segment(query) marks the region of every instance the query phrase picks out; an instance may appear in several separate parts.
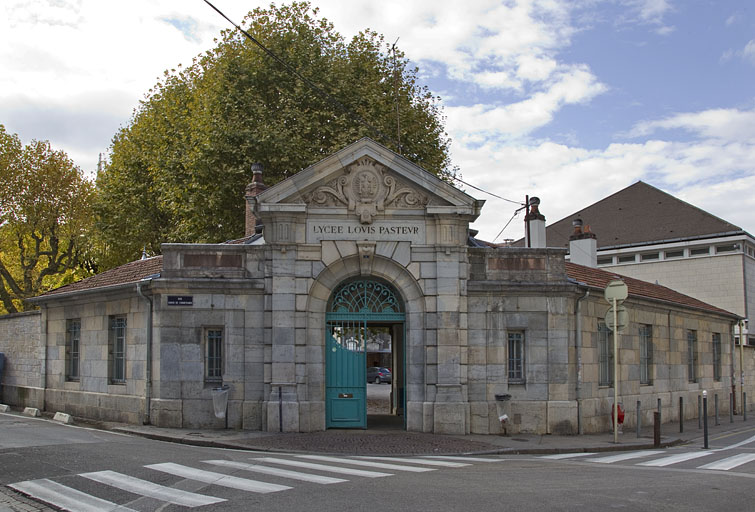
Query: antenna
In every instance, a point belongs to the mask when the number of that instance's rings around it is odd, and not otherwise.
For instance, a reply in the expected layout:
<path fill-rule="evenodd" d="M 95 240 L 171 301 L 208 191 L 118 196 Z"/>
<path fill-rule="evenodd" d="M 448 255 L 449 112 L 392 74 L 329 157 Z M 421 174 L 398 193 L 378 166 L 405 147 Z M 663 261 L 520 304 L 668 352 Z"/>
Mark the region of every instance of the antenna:
<path fill-rule="evenodd" d="M 397 61 L 396 44 L 400 38 L 397 38 L 392 46 L 394 66 L 394 93 L 396 112 L 397 136 L 398 148 L 398 152 L 400 156 L 402 152 L 400 134 L 400 120 L 398 86 L 398 72 Z"/>

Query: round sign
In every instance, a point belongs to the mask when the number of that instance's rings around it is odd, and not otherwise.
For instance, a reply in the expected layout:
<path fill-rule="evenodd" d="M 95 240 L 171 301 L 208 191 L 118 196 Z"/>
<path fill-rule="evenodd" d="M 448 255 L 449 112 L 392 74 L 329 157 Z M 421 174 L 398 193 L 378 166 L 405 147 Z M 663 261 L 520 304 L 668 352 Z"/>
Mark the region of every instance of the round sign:
<path fill-rule="evenodd" d="M 621 280 L 611 280 L 607 285 L 605 289 L 605 298 L 608 302 L 612 302 L 614 298 L 618 301 L 624 301 L 628 296 L 628 288 L 626 284 Z"/>
<path fill-rule="evenodd" d="M 622 331 L 627 325 L 629 321 L 627 309 L 622 305 L 617 305 L 617 330 Z M 613 309 L 611 306 L 608 310 L 605 316 L 605 323 L 608 328 L 613 331 L 614 329 L 614 316 Z"/>

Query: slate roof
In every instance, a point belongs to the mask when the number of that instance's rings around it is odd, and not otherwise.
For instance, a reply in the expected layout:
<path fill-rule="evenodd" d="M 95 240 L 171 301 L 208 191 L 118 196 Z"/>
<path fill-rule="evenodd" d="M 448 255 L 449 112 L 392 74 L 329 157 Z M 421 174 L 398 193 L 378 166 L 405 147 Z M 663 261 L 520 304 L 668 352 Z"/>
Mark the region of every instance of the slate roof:
<path fill-rule="evenodd" d="M 741 228 L 677 198 L 642 181 L 639 181 L 546 227 L 546 240 L 549 247 L 568 247 L 570 236 L 573 232 L 572 221 L 578 217 L 597 235 L 598 249 L 619 246 L 666 242 L 682 239 L 708 238 L 726 233 L 745 233 Z M 519 246 L 523 245 L 523 240 L 518 240 L 515 245 Z"/>
<path fill-rule="evenodd" d="M 158 274 L 162 271 L 163 261 L 163 255 L 153 257 L 128 263 L 74 283 L 57 288 L 39 296 L 39 298 L 44 298 L 65 293 L 87 290 L 114 286 L 137 282 L 149 276 Z"/>
<path fill-rule="evenodd" d="M 666 287 L 599 269 L 576 264 L 569 262 L 565 262 L 568 277 L 591 287 L 603 290 L 610 281 L 619 278 L 627 284 L 629 296 L 659 301 L 724 315 L 739 319 L 737 315 Z"/>

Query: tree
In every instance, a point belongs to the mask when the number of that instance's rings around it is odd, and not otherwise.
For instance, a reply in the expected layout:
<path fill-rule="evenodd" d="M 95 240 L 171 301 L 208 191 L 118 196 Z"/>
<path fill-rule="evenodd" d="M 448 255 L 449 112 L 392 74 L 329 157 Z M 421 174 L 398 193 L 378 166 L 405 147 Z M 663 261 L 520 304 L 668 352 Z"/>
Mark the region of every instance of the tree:
<path fill-rule="evenodd" d="M 0 305 L 0 313 L 11 313 L 28 309 L 27 299 L 83 276 L 87 273 L 79 266 L 81 254 L 93 221 L 91 205 L 94 186 L 62 151 L 54 151 L 48 141 L 34 141 L 23 147 L 17 135 L 7 133 L 4 126 L 0 124 Z"/>
<path fill-rule="evenodd" d="M 394 141 L 382 137 L 296 77 L 236 30 L 226 30 L 214 49 L 196 58 L 189 68 L 168 71 L 140 104 L 129 123 L 114 136 L 109 163 L 98 177 L 98 225 L 108 249 L 118 257 L 107 262 L 105 267 L 136 258 L 145 246 L 152 253 L 159 253 L 161 242 L 218 242 L 243 236 L 244 189 L 251 179 L 251 163 L 264 163 L 266 184 L 271 185 L 366 135 L 398 151 Z M 402 152 L 408 159 L 444 177 L 452 173 L 448 151 L 450 141 L 443 128 L 443 119 L 437 98 L 417 83 L 417 72 L 400 51 L 388 52 L 382 36 L 366 30 L 348 42 L 306 2 L 286 6 L 255 9 L 245 19 L 242 26 L 292 67 L 385 134 L 396 135 L 396 102 L 400 113 Z"/>

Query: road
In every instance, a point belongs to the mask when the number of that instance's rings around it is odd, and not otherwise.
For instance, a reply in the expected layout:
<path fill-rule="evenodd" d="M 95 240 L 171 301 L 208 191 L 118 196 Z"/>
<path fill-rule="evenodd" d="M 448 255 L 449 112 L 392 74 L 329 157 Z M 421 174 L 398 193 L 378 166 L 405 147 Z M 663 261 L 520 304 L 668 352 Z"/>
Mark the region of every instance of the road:
<path fill-rule="evenodd" d="M 755 492 L 751 491 L 755 472 L 755 429 L 746 429 L 711 440 L 710 450 L 701 450 L 701 443 L 666 450 L 549 456 L 509 456 L 373 458 L 303 456 L 194 447 L 66 426 L 30 418 L 0 414 L 0 485 L 24 492 L 38 500 L 71 510 L 171 511 L 195 509 L 202 511 L 308 511 L 401 510 L 426 511 L 491 510 L 561 510 L 602 511 L 619 508 L 629 510 L 751 510 Z"/>

